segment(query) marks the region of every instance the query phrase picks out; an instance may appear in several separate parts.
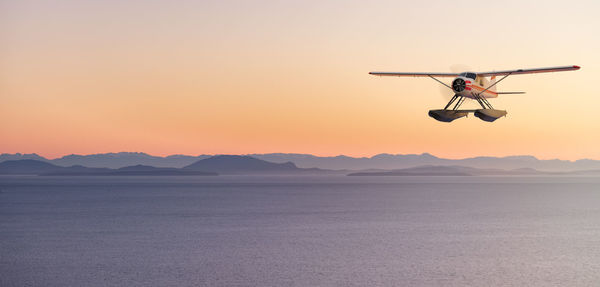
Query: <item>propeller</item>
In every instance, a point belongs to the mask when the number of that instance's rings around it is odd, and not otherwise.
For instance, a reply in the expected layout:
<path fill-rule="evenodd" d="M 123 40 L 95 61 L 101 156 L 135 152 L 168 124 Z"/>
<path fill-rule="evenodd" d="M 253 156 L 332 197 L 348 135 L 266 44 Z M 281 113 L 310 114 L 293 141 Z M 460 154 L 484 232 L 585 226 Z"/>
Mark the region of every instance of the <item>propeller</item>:
<path fill-rule="evenodd" d="M 456 78 L 452 83 L 452 88 L 454 91 L 461 92 L 465 90 L 466 86 L 466 82 L 461 78 Z"/>
<path fill-rule="evenodd" d="M 451 72 L 456 73 L 461 73 L 466 71 L 470 71 L 472 69 L 468 66 L 463 64 L 454 64 L 449 67 L 449 68 Z M 445 100 L 450 100 L 454 95 L 455 94 L 453 90 L 451 90 L 444 86 L 440 85 L 439 84 L 439 89 L 440 93 Z"/>

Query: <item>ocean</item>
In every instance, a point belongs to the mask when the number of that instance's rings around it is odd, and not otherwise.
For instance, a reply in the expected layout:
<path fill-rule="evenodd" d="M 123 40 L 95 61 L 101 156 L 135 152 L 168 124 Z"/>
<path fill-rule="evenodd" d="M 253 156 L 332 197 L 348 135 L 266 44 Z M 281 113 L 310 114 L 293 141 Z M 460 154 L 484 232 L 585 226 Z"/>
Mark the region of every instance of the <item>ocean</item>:
<path fill-rule="evenodd" d="M 0 176 L 0 286 L 466 286 L 598 286 L 600 282 L 600 177 L 474 177 L 470 176 L 410 177 L 349 177 L 341 176 L 245 176 L 83 177 Z"/>

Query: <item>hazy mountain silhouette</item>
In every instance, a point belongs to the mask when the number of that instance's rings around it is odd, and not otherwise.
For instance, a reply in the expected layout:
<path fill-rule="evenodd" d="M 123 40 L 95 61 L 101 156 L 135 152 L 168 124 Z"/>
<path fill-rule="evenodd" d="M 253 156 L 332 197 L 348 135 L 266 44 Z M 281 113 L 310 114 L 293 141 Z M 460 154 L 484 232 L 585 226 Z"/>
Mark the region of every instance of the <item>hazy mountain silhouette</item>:
<path fill-rule="evenodd" d="M 254 158 L 249 156 L 227 155 L 220 155 L 200 160 L 183 168 L 185 170 L 208 170 L 215 171 L 221 174 L 235 174 L 258 173 L 293 173 L 302 172 L 315 169 L 299 169 L 293 162 L 278 163 L 274 163 Z"/>
<path fill-rule="evenodd" d="M 131 166 L 120 168 L 108 174 L 113 175 L 153 175 L 151 176 L 160 175 L 219 175 L 215 172 L 211 172 L 200 170 L 185 170 L 178 168 L 159 168 L 151 166 L 141 165 L 134 165 L 136 166 Z"/>
<path fill-rule="evenodd" d="M 62 167 L 46 162 L 31 159 L 0 162 L 0 175 L 34 175 L 57 176 L 147 176 L 190 175 L 246 174 L 271 174 L 276 175 L 291 174 L 347 174 L 351 176 L 469 176 L 494 175 L 600 175 L 600 169 L 563 172 L 554 172 L 540 171 L 529 168 L 524 168 L 508 170 L 498 169 L 483 169 L 460 166 L 438 166 L 430 165 L 401 169 L 388 170 L 378 169 L 370 169 L 352 173 L 345 170 L 330 170 L 311 168 L 306 169 L 296 167 L 292 162 L 282 163 L 274 163 L 261 160 L 248 156 L 222 155 L 200 160 L 184 168 L 166 168 L 141 165 L 130 166 L 117 169 L 103 168 L 90 168 L 78 165 L 67 167 Z"/>
<path fill-rule="evenodd" d="M 567 171 L 600 169 L 600 161 L 585 159 L 575 161 L 559 160 L 539 160 L 532 156 L 484 157 L 477 157 L 461 159 L 449 159 L 439 158 L 430 154 L 409 154 L 405 155 L 379 154 L 372 157 L 351 157 L 345 156 L 323 157 L 306 154 L 269 153 L 271 154 L 253 154 L 248 156 L 268 162 L 281 164 L 292 162 L 298 168 L 314 168 L 336 170 L 352 170 L 383 169 L 390 170 L 408 168 L 425 165 L 446 166 L 460 166 L 484 169 L 503 169 L 507 170 L 521 168 L 531 168 L 544 171 Z M 0 154 L 0 162 L 9 160 L 32 159 L 47 162 L 64 167 L 78 165 L 89 167 L 98 167 L 119 168 L 127 166 L 142 165 L 161 167 L 172 167 L 179 168 L 188 166 L 200 160 L 213 157 L 209 155 L 190 156 L 184 155 L 174 155 L 165 157 L 153 156 L 143 153 L 120 152 L 114 153 L 87 155 L 71 155 L 49 160 L 34 154 Z"/>
<path fill-rule="evenodd" d="M 24 160 L 29 159 L 41 161 L 49 161 L 49 160 L 34 153 L 30 154 L 26 154 L 18 153 L 12 154 L 2 153 L 4 154 L 0 154 L 0 162 L 8 161 L 13 160 Z"/>
<path fill-rule="evenodd" d="M 58 171 L 65 168 L 63 167 L 57 166 L 49 163 L 37 160 L 29 159 L 25 159 L 21 160 L 11 160 L 5 161 L 0 163 L 0 174 L 38 174 L 56 171 Z"/>
<path fill-rule="evenodd" d="M 250 156 L 273 162 L 293 162 L 300 168 L 316 167 L 324 169 L 345 169 L 354 170 L 377 169 L 399 169 L 425 165 L 450 166 L 461 166 L 485 169 L 503 169 L 508 170 L 522 168 L 531 168 L 546 171 L 570 171 L 581 170 L 600 169 L 600 161 L 585 159 L 575 161 L 559 160 L 540 160 L 532 156 L 485 157 L 477 157 L 461 159 L 449 159 L 439 158 L 430 154 L 426 153 L 418 155 L 414 154 L 403 155 L 379 154 L 372 157 L 359 157 L 359 158 L 344 156 L 326 157 L 321 157 L 303 154 L 293 154 L 274 153 L 270 154 L 254 154 Z"/>
<path fill-rule="evenodd" d="M 571 172 L 543 172 L 528 168 L 515 169 L 511 170 L 495 169 L 482 169 L 460 166 L 420 166 L 411 168 L 379 171 L 365 171 L 347 174 L 350 176 L 479 176 L 486 175 L 490 176 L 495 175 L 543 175 L 574 174 Z"/>
<path fill-rule="evenodd" d="M 120 152 L 118 153 L 113 153 L 86 155 L 70 155 L 55 159 L 50 161 L 53 163 L 62 166 L 81 165 L 89 167 L 99 167 L 118 168 L 135 165 L 143 165 L 161 167 L 174 167 L 179 168 L 190 164 L 200 159 L 211 157 L 208 155 L 195 156 L 179 155 L 173 155 L 165 157 L 152 156 L 145 153 L 129 152 Z"/>
<path fill-rule="evenodd" d="M 169 175 L 217 175 L 217 173 L 194 170 L 185 170 L 174 168 L 158 168 L 150 166 L 145 166 L 141 165 L 126 167 L 118 169 L 100 168 L 90 168 L 78 165 L 67 167 L 63 167 L 41 161 L 27 159 L 25 160 L 15 160 L 0 162 L 0 174 L 25 175 L 40 175 L 53 176 L 76 175 L 112 175 L 116 176 L 123 175 L 146 175 L 150 176 Z"/>

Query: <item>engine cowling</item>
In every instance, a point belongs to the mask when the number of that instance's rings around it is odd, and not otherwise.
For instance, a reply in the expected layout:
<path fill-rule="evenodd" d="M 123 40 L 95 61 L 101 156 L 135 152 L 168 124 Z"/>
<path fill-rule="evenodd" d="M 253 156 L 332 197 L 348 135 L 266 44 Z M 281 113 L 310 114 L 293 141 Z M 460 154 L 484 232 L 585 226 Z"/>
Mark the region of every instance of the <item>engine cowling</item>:
<path fill-rule="evenodd" d="M 460 78 L 456 78 L 452 83 L 452 89 L 457 93 L 459 93 L 465 90 L 466 88 L 466 82 L 464 79 Z"/>

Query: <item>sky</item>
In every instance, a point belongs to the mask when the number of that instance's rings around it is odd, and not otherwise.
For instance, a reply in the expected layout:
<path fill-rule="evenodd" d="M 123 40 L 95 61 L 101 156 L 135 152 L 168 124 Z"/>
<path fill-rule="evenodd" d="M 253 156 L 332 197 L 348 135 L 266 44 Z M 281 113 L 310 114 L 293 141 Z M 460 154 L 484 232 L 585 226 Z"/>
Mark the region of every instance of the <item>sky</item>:
<path fill-rule="evenodd" d="M 600 159 L 600 95 L 596 86 L 600 72 L 600 16 L 600 1 L 512 1 L 259 1 L 149 1 L 84 1 L 80 0 L 58 1 L 0 0 L 0 153 L 36 153 L 51 158 L 72 154 L 86 154 L 126 151 L 144 152 L 155 155 L 184 154 L 238 154 L 283 152 L 322 155 L 371 156 L 380 153 L 405 154 L 429 153 L 442 157 L 533 155 L 541 159 Z M 555 66 L 580 65 L 580 71 L 511 76 L 498 85 L 498 91 L 527 91 L 525 95 L 505 95 L 490 101 L 494 108 L 508 110 L 508 116 L 490 124 L 471 116 L 445 124 L 427 116 L 428 110 L 442 108 L 450 98 L 440 92 L 440 85 L 428 78 L 398 78 L 369 76 L 368 71 L 425 72 L 450 72 L 453 66 L 479 71 Z M 469 101 L 463 107 L 477 107 Z"/>

